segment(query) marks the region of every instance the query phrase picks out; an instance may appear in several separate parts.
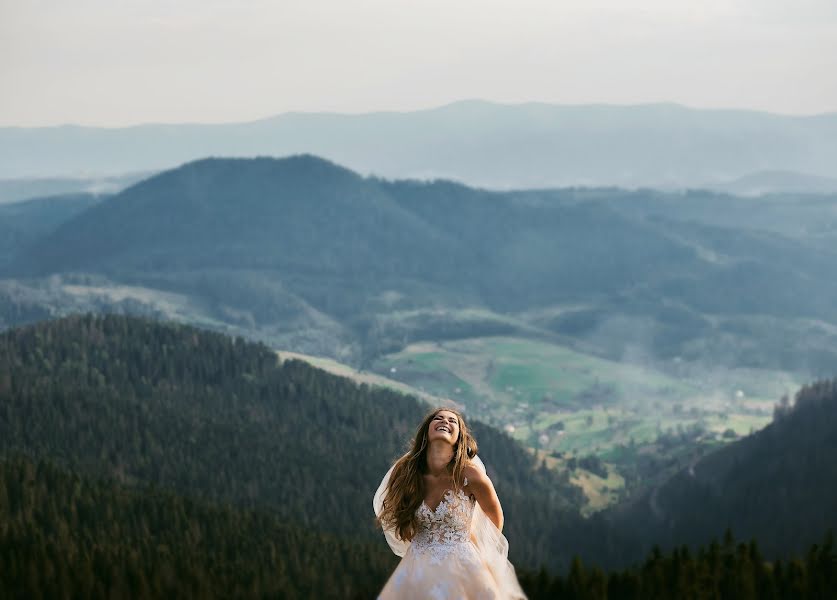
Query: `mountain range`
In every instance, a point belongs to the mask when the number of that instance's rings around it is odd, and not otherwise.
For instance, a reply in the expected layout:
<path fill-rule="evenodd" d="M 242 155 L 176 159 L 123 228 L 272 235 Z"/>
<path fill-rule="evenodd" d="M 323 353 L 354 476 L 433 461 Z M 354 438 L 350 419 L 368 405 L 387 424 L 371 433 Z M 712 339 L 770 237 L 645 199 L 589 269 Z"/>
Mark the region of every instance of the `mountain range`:
<path fill-rule="evenodd" d="M 786 116 L 754 111 L 693 109 L 674 104 L 564 106 L 539 103 L 508 105 L 469 100 L 421 111 L 350 114 L 292 112 L 248 123 L 219 124 L 147 125 L 110 129 L 69 125 L 37 128 L 0 127 L 0 178 L 110 175 L 167 169 L 206 156 L 246 157 L 314 153 L 363 173 L 389 178 L 454 179 L 469 185 L 502 189 L 613 185 L 625 187 L 695 188 L 721 184 L 762 171 L 788 171 L 823 178 L 834 177 L 837 160 L 837 114 Z M 798 191 L 804 175 L 797 175 L 794 191 Z"/>
<path fill-rule="evenodd" d="M 204 159 L 151 177 L 115 195 L 52 203 L 57 213 L 48 219 L 37 217 L 45 202 L 8 205 L 5 225 L 22 231 L 8 245 L 0 288 L 0 319 L 8 325 L 77 310 L 114 310 L 176 318 L 270 342 L 274 347 L 332 357 L 358 366 L 417 340 L 504 334 L 522 335 L 569 345 L 614 359 L 638 353 L 652 360 L 684 360 L 829 375 L 834 362 L 837 280 L 835 276 L 833 197 L 752 199 L 701 192 L 687 194 L 606 189 L 594 190 L 486 191 L 450 182 L 392 181 L 366 177 L 314 156 L 280 159 Z"/>

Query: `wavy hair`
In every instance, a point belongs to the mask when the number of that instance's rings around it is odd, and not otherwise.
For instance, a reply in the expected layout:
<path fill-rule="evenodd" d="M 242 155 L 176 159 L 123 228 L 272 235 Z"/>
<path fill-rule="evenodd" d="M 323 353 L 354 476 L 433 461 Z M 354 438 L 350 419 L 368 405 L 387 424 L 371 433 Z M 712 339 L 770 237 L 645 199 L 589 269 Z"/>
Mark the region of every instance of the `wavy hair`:
<path fill-rule="evenodd" d="M 424 498 L 424 481 L 422 476 L 427 470 L 428 429 L 433 418 L 441 411 L 453 412 L 459 420 L 459 435 L 455 445 L 453 457 L 448 465 L 448 469 L 452 476 L 455 489 L 459 488 L 463 478 L 463 472 L 470 459 L 477 455 L 478 445 L 459 410 L 447 407 L 438 407 L 428 413 L 416 431 L 410 450 L 399 458 L 394 465 L 385 493 L 382 510 L 376 521 L 379 526 L 385 525 L 394 529 L 402 540 L 410 541 L 418 531 L 418 520 L 416 513 Z"/>

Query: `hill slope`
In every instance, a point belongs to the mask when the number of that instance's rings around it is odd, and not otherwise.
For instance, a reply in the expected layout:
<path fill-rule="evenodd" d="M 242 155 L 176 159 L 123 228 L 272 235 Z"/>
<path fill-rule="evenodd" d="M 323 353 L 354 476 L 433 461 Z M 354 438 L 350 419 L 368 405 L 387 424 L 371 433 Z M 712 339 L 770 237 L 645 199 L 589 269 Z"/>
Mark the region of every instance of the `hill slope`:
<path fill-rule="evenodd" d="M 106 598 L 111 597 L 150 598 L 173 597 L 226 598 L 369 598 L 379 590 L 394 565 L 395 558 L 384 544 L 361 542 L 315 532 L 279 520 L 275 515 L 197 502 L 152 487 L 130 488 L 111 482 L 92 480 L 45 463 L 16 458 L 0 460 L 0 591 L 3 597 L 49 598 L 60 597 Z"/>
<path fill-rule="evenodd" d="M 70 317 L 4 332 L 0 339 L 0 454 L 51 460 L 80 474 L 142 489 L 152 485 L 200 502 L 223 503 L 268 512 L 276 521 L 362 542 L 383 542 L 371 523 L 370 498 L 391 460 L 400 453 L 425 409 L 413 399 L 380 389 L 372 390 L 291 360 L 278 365 L 275 353 L 264 346 L 184 326 L 128 317 L 87 315 Z M 710 456 L 664 486 L 656 495 L 663 518 L 659 523 L 644 503 L 626 512 L 613 511 L 584 520 L 579 518 L 580 491 L 535 461 L 508 437 L 471 419 L 484 457 L 503 503 L 512 558 L 522 568 L 564 569 L 574 554 L 604 566 L 631 564 L 654 543 L 701 544 L 731 526 L 738 537 L 756 536 L 768 557 L 800 553 L 834 524 L 835 487 L 827 475 L 835 453 L 835 382 L 810 387 L 801 393 L 796 407 L 771 427 Z"/>
<path fill-rule="evenodd" d="M 662 486 L 649 500 L 654 509 L 649 516 L 646 503 L 619 519 L 630 528 L 641 524 L 645 535 L 674 544 L 703 543 L 730 527 L 739 538 L 756 538 L 769 556 L 787 556 L 800 552 L 820 539 L 827 529 L 837 530 L 837 486 L 832 476 L 837 454 L 837 379 L 805 386 L 798 394 L 793 408 L 779 406 L 774 422 L 762 430 L 720 449 L 697 462 Z"/>
<path fill-rule="evenodd" d="M 130 485 L 153 484 L 190 497 L 268 510 L 285 522 L 363 540 L 383 540 L 372 524 L 371 498 L 386 469 L 401 452 L 427 408 L 410 397 L 379 389 L 372 390 L 292 360 L 279 364 L 275 353 L 265 346 L 179 325 L 111 315 L 70 317 L 4 332 L 0 339 L 0 454 L 24 452 L 33 457 L 50 459 L 88 475 L 111 478 Z M 476 421 L 473 426 L 511 524 L 508 533 L 515 556 L 525 564 L 538 565 L 538 546 L 546 542 L 536 523 L 523 515 L 570 513 L 581 503 L 580 491 L 548 471 L 536 470 L 532 457 L 508 437 Z"/>
<path fill-rule="evenodd" d="M 7 204 L 0 204 L 0 269 L 6 267 L 11 261 L 15 254 L 35 240 L 51 232 L 60 225 L 101 201 L 103 197 L 91 194 L 69 194 L 65 195 L 43 197 Z"/>
<path fill-rule="evenodd" d="M 207 159 L 152 177 L 128 189 L 112 199 L 63 224 L 46 242 L 35 245 L 24 257 L 37 273 L 40 267 L 49 270 L 173 270 L 179 268 L 225 268 L 247 266 L 254 268 L 281 268 L 302 274 L 313 268 L 320 274 L 354 277 L 370 269 L 378 273 L 389 273 L 393 268 L 393 253 L 402 261 L 425 243 L 442 255 L 452 244 L 383 195 L 373 182 L 319 158 L 300 156 L 278 161 L 270 159 L 234 160 Z"/>

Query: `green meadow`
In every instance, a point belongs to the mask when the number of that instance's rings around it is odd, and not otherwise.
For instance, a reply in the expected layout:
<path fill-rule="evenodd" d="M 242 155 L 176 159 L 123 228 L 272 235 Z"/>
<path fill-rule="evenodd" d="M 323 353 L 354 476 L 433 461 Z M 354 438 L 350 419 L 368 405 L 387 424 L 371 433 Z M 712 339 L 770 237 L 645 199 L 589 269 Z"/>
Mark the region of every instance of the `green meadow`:
<path fill-rule="evenodd" d="M 714 371 L 683 363 L 655 366 L 612 361 L 565 347 L 530 339 L 505 337 L 485 337 L 442 342 L 422 342 L 377 359 L 368 370 L 359 371 L 331 360 L 279 351 L 280 359 L 299 358 L 364 384 L 383 386 L 418 395 L 432 405 L 455 404 L 468 415 L 498 427 L 531 449 L 550 468 L 569 471 L 570 479 L 582 488 L 588 500 L 585 513 L 597 511 L 616 501 L 625 484 L 623 469 L 632 470 L 638 456 L 655 456 L 664 464 L 741 437 L 766 425 L 771 420 L 773 407 L 783 394 L 793 395 L 802 382 L 786 372 L 746 369 Z M 609 474 L 605 479 L 580 467 L 568 468 L 569 460 L 590 455 L 600 457 Z"/>
<path fill-rule="evenodd" d="M 663 433 L 699 427 L 709 436 L 720 436 L 729 429 L 741 436 L 764 426 L 771 418 L 773 406 L 783 394 L 793 394 L 801 383 L 789 373 L 749 369 L 714 371 L 680 363 L 662 367 L 612 361 L 553 344 L 524 338 L 488 337 L 452 341 L 419 343 L 376 360 L 371 370 L 443 399 L 449 399 L 474 416 L 504 429 L 530 447 L 553 451 L 603 454 L 622 444 L 651 442 Z"/>

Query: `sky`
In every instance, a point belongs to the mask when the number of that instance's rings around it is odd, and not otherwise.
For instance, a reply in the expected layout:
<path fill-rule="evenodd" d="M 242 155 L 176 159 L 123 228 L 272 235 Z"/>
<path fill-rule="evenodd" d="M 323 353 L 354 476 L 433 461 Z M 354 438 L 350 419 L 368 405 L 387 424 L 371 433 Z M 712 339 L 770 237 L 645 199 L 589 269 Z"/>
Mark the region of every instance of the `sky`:
<path fill-rule="evenodd" d="M 561 104 L 674 102 L 697 108 L 742 108 L 797 115 L 837 112 L 837 3 L 833 0 L 321 0 L 283 1 L 253 0 L 0 0 L 0 126 L 42 126 L 69 124 L 117 127 L 146 123 L 212 123 L 248 121 L 291 111 L 352 113 L 419 110 L 465 99 L 481 99 L 505 103 L 542 102 Z"/>

